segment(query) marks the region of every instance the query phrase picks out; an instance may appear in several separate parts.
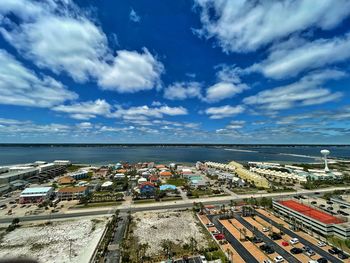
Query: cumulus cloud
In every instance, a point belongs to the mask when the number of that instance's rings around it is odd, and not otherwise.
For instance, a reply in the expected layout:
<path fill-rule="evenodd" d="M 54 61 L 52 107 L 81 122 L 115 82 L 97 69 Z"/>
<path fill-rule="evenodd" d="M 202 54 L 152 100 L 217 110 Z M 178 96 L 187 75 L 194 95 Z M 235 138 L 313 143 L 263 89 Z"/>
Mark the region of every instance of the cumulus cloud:
<path fill-rule="evenodd" d="M 111 115 L 118 118 L 121 118 L 127 120 L 148 120 L 148 118 L 162 118 L 164 114 L 165 115 L 171 116 L 184 115 L 188 114 L 187 110 L 183 107 L 171 107 L 164 105 L 166 106 L 156 107 L 150 107 L 146 105 L 142 106 L 140 106 L 127 108 L 123 108 L 119 106 L 118 106 L 116 111 Z"/>
<path fill-rule="evenodd" d="M 338 62 L 342 62 L 350 58 L 350 32 L 344 36 L 330 39 L 319 39 L 309 42 L 298 39 L 291 39 L 287 42 L 274 45 L 267 59 L 250 67 L 247 71 L 256 71 L 261 72 L 264 76 L 276 79 L 279 79 L 294 76 L 306 70 L 314 69 L 333 64 Z"/>
<path fill-rule="evenodd" d="M 220 119 L 230 117 L 241 113 L 244 112 L 245 108 L 244 107 L 240 105 L 236 106 L 224 105 L 225 106 L 215 107 L 206 108 L 205 113 L 210 116 L 208 117 L 211 119 Z"/>
<path fill-rule="evenodd" d="M 298 106 L 302 106 L 315 105 L 337 100 L 342 96 L 342 92 L 335 92 L 322 86 L 329 80 L 336 80 L 342 78 L 347 75 L 344 72 L 336 70 L 324 70 L 313 72 L 303 77 L 298 81 L 288 85 L 262 91 L 255 95 L 248 97 L 243 100 L 245 104 L 257 106 L 257 107 L 273 111 L 287 109 Z"/>
<path fill-rule="evenodd" d="M 247 85 L 243 84 L 236 84 L 225 82 L 219 82 L 214 85 L 209 87 L 206 92 L 206 101 L 211 102 L 216 102 L 225 99 L 230 98 L 240 93 L 244 90 L 248 88 Z"/>
<path fill-rule="evenodd" d="M 76 119 L 85 120 L 89 119 L 94 118 L 97 116 L 107 116 L 111 114 L 111 108 L 110 104 L 106 102 L 107 101 L 100 99 L 95 100 L 97 101 L 90 101 L 72 104 L 70 105 L 60 105 L 52 108 L 52 110 L 69 114 L 72 118 Z"/>
<path fill-rule="evenodd" d="M 311 28 L 318 28 L 324 30 L 328 30 L 333 28 L 340 24 L 350 13 L 350 2 L 346 0 L 321 0 L 317 1 L 317 5 L 310 1 L 297 0 L 269 1 L 257 1 L 245 0 L 241 1 L 231 0 L 195 0 L 196 3 L 200 10 L 200 17 L 203 27 L 195 32 L 201 36 L 208 38 L 215 37 L 224 52 L 245 52 L 254 51 L 263 46 L 273 42 L 287 37 L 293 33 L 302 32 Z"/>
<path fill-rule="evenodd" d="M 149 53 L 147 49 L 144 49 L 142 53 L 131 51 L 122 50 L 117 52 L 117 56 L 114 59 L 112 65 L 104 65 L 105 69 L 99 78 L 99 85 L 104 89 L 111 90 L 115 90 L 122 93 L 133 93 L 142 90 L 148 90 L 160 85 L 160 81 L 159 77 L 163 71 L 164 68 L 162 64 L 158 61 Z"/>
<path fill-rule="evenodd" d="M 136 22 L 136 23 L 141 21 L 141 17 L 138 15 L 134 9 L 131 9 L 129 16 L 130 20 L 134 22 Z"/>
<path fill-rule="evenodd" d="M 164 89 L 164 98 L 171 100 L 182 100 L 190 98 L 202 98 L 201 91 L 201 84 L 197 82 L 176 82 Z"/>
<path fill-rule="evenodd" d="M 209 87 L 206 91 L 206 95 L 204 101 L 211 103 L 221 101 L 221 100 L 231 98 L 244 91 L 250 88 L 247 85 L 241 81 L 240 77 L 241 69 L 234 66 L 222 65 L 215 67 L 219 69 L 216 74 L 217 79 L 217 83 Z"/>
<path fill-rule="evenodd" d="M 159 84 L 160 75 L 163 71 L 163 66 L 145 47 L 142 52 L 119 50 L 115 56 L 108 45 L 107 38 L 103 30 L 90 19 L 71 1 L 26 1 L 17 0 L 1 2 L 0 13 L 7 18 L 0 20 L 0 32 L 5 39 L 19 51 L 22 55 L 31 60 L 39 67 L 51 70 L 57 74 L 64 72 L 78 82 L 95 81 L 103 88 L 120 92 L 136 92 L 143 89 L 148 90 Z M 10 19 L 9 13 L 21 18 L 16 23 Z"/>
<path fill-rule="evenodd" d="M 0 50 L 0 104 L 4 104 L 24 106 L 41 107 L 51 107 L 69 100 L 73 100 L 79 97 L 77 94 L 67 89 L 63 84 L 48 76 L 38 76 L 35 72 L 28 69 L 11 55 L 4 50 Z"/>

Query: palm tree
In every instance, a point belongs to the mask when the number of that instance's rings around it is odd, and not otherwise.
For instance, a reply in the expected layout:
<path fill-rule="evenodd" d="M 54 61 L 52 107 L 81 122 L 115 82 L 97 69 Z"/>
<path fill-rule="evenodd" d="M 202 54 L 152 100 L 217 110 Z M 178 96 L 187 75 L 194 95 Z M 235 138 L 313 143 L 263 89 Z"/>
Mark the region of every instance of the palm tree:
<path fill-rule="evenodd" d="M 144 257 L 145 259 L 146 253 L 148 248 L 150 247 L 148 243 L 144 243 L 139 246 L 139 247 L 141 262 L 143 262 Z"/>
<path fill-rule="evenodd" d="M 203 214 L 204 213 L 204 209 L 205 207 L 203 203 L 201 201 L 199 204 L 200 209 L 200 213 Z"/>
<path fill-rule="evenodd" d="M 12 221 L 12 225 L 17 226 L 18 225 L 20 221 L 19 218 L 14 218 Z"/>
<path fill-rule="evenodd" d="M 164 251 L 166 256 L 169 258 L 170 252 L 171 252 L 172 242 L 170 240 L 166 239 L 161 241 L 161 246 L 163 250 Z"/>
<path fill-rule="evenodd" d="M 242 232 L 244 236 L 244 240 L 248 239 L 246 238 L 247 230 L 248 229 L 244 228 L 243 227 Z"/>

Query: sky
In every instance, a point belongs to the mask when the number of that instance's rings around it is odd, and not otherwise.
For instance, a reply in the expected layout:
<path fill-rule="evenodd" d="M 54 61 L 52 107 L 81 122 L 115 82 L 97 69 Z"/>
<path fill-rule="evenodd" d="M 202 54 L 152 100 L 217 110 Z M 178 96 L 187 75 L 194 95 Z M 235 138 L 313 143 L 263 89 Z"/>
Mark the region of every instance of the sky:
<path fill-rule="evenodd" d="M 346 0 L 318 0 L 316 6 L 313 1 L 289 0 L 274 1 L 242 0 L 163 0 L 159 1 L 57 0 L 0 0 L 0 143 L 217 143 L 348 144 L 350 140 L 350 2 Z"/>

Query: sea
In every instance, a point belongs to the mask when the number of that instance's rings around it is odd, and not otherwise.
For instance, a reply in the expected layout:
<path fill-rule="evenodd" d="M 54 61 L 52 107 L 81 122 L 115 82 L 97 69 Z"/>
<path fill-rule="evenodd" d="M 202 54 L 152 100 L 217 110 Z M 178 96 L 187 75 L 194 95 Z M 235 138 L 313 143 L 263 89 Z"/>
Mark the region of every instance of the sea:
<path fill-rule="evenodd" d="M 131 163 L 144 162 L 169 163 L 173 162 L 178 163 L 190 164 L 199 161 L 212 161 L 225 163 L 234 160 L 240 162 L 257 161 L 287 163 L 316 163 L 322 161 L 320 151 L 327 148 L 330 152 L 330 158 L 345 159 L 350 161 L 350 146 L 309 146 L 291 145 L 287 146 L 231 145 L 193 145 L 189 146 L 183 145 L 97 145 L 8 145 L 0 147 L 0 165 L 22 164 L 29 163 L 36 161 L 70 160 L 74 163 L 97 165 L 111 164 L 119 162 L 127 162 Z"/>

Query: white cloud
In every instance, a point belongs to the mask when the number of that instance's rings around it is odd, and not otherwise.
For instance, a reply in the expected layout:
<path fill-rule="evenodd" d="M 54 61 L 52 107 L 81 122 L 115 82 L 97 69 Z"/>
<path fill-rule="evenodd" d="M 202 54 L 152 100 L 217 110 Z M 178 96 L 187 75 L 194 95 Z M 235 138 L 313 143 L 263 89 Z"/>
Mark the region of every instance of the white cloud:
<path fill-rule="evenodd" d="M 70 105 L 60 105 L 53 108 L 51 109 L 55 111 L 67 113 L 73 118 L 76 119 L 85 120 L 89 119 L 94 118 L 97 116 L 109 116 L 111 113 L 111 106 L 104 100 L 98 99 L 95 101 L 90 101 L 72 104 Z"/>
<path fill-rule="evenodd" d="M 216 102 L 225 99 L 230 98 L 238 94 L 247 89 L 248 89 L 248 86 L 244 84 L 236 84 L 225 82 L 219 82 L 214 85 L 209 87 L 206 92 L 206 96 L 205 100 L 208 102 Z"/>
<path fill-rule="evenodd" d="M 42 107 L 50 107 L 64 102 L 68 100 L 74 100 L 79 96 L 75 93 L 70 91 L 61 83 L 48 76 L 38 76 L 35 72 L 28 69 L 11 55 L 5 51 L 0 49 L 0 104 L 6 104 L 23 106 Z"/>
<path fill-rule="evenodd" d="M 32 60 L 37 66 L 51 70 L 57 74 L 64 72 L 78 82 L 95 81 L 103 88 L 123 92 L 136 92 L 140 90 L 149 90 L 159 83 L 160 75 L 163 71 L 163 65 L 151 54 L 144 47 L 143 52 L 119 50 L 115 57 L 108 44 L 107 38 L 102 29 L 94 23 L 71 1 L 46 2 L 29 0 L 25 1 L 15 0 L 15 5 L 9 1 L 1 2 L 0 11 L 7 19 L 0 19 L 0 32 L 6 40 L 18 50 L 25 57 Z M 8 14 L 13 14 L 21 18 L 17 23 L 11 21 Z"/>
<path fill-rule="evenodd" d="M 125 51 L 127 50 L 118 51 L 116 56 L 112 65 L 105 65 L 103 72 L 99 77 L 99 85 L 104 89 L 111 90 L 115 90 L 121 93 L 133 93 L 142 90 L 148 90 L 160 85 L 160 76 L 164 69 L 163 65 L 150 54 L 147 49 L 143 49 L 143 53 L 139 53 L 134 51 Z"/>
<path fill-rule="evenodd" d="M 264 76 L 278 79 L 295 76 L 299 73 L 310 69 L 314 69 L 333 64 L 338 62 L 342 62 L 350 58 L 350 33 L 349 33 L 342 37 L 337 37 L 330 39 L 320 39 L 310 42 L 294 39 L 292 39 L 284 43 L 276 44 L 272 49 L 267 59 L 250 67 L 247 71 L 258 71 L 264 74 Z"/>
<path fill-rule="evenodd" d="M 174 116 L 180 115 L 184 115 L 188 114 L 187 109 L 186 109 L 182 107 L 171 107 L 167 106 L 155 107 L 150 107 L 145 105 L 143 106 L 131 107 L 126 109 L 121 107 L 117 107 L 117 111 L 113 112 L 112 116 L 126 120 L 148 121 L 148 118 L 162 118 L 164 114 L 165 115 Z"/>
<path fill-rule="evenodd" d="M 211 119 L 220 119 L 233 116 L 241 113 L 244 112 L 245 108 L 244 107 L 240 105 L 236 106 L 224 105 L 225 106 L 215 107 L 206 108 L 205 113 L 210 116 L 208 117 Z"/>
<path fill-rule="evenodd" d="M 239 74 L 241 73 L 241 69 L 234 66 L 220 65 L 215 68 L 221 68 L 216 74 L 218 82 L 207 89 L 205 98 L 203 100 L 210 103 L 221 101 L 221 100 L 231 98 L 238 94 L 243 92 L 245 90 L 249 89 L 249 87 L 241 81 Z"/>
<path fill-rule="evenodd" d="M 164 89 L 164 98 L 171 100 L 182 100 L 190 98 L 202 98 L 201 91 L 201 84 L 197 82 L 176 82 Z"/>
<path fill-rule="evenodd" d="M 137 23 L 138 22 L 140 22 L 141 18 L 136 12 L 134 9 L 131 9 L 129 16 L 130 20 Z"/>
<path fill-rule="evenodd" d="M 320 104 L 336 100 L 342 96 L 342 92 L 333 92 L 329 89 L 322 87 L 329 80 L 337 80 L 347 75 L 343 72 L 335 70 L 325 70 L 323 71 L 317 71 L 305 76 L 296 82 L 288 85 L 262 91 L 255 95 L 245 98 L 243 102 L 250 105 L 254 105 L 258 107 L 273 111 L 287 109 L 298 106 L 303 106 Z"/>
<path fill-rule="evenodd" d="M 328 30 L 334 28 L 344 20 L 350 13 L 350 2 L 346 0 L 319 0 L 316 5 L 313 1 L 293 0 L 274 1 L 226 0 L 195 0 L 201 11 L 200 18 L 203 25 L 202 29 L 195 31 L 199 34 L 208 38 L 216 37 L 219 44 L 225 52 L 244 52 L 253 51 L 262 46 L 284 38 L 295 32 L 301 32 L 313 28 L 319 28 L 323 30 Z"/>

